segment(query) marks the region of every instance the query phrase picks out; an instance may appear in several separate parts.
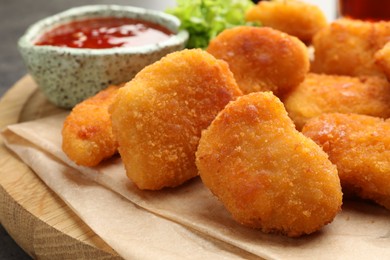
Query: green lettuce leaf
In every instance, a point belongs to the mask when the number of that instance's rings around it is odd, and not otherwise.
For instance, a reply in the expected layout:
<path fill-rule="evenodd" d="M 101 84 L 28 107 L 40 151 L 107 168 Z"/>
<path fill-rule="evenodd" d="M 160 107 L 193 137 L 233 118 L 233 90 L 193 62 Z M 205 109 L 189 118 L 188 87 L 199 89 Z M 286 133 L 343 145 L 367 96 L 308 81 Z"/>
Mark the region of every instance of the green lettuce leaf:
<path fill-rule="evenodd" d="M 181 29 L 186 29 L 190 35 L 186 48 L 206 48 L 210 40 L 212 39 L 225 29 L 240 25 L 254 25 L 254 23 L 246 22 L 245 19 L 245 12 L 255 4 L 249 0 L 177 0 L 177 6 L 174 8 L 166 10 L 166 12 L 176 16 L 181 20 Z"/>

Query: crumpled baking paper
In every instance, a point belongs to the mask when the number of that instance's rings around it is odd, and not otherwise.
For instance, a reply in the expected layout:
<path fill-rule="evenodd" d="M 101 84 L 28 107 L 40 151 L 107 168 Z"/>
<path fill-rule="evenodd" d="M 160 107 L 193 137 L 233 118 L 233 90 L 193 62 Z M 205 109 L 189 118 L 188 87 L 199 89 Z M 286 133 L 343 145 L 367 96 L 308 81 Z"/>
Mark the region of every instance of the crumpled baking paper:
<path fill-rule="evenodd" d="M 193 259 L 210 258 L 235 259 L 239 258 L 292 259 L 390 259 L 390 212 L 379 206 L 360 201 L 344 201 L 342 212 L 338 214 L 334 221 L 314 234 L 298 238 L 290 238 L 280 235 L 265 234 L 258 230 L 244 227 L 234 221 L 222 205 L 201 182 L 200 178 L 196 178 L 179 187 L 157 191 L 140 191 L 127 177 L 121 160 L 118 155 L 97 167 L 91 168 L 77 166 L 65 156 L 61 148 L 61 131 L 63 122 L 67 114 L 61 114 L 32 121 L 8 126 L 2 133 L 7 147 L 13 151 L 57 194 L 64 200 L 85 223 L 120 255 L 126 259 L 180 259 Z"/>

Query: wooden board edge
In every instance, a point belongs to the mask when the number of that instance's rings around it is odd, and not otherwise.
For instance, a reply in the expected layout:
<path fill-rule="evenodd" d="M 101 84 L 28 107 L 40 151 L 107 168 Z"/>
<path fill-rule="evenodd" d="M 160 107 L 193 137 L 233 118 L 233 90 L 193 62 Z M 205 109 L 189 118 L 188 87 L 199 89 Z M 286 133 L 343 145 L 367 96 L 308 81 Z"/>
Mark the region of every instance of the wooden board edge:
<path fill-rule="evenodd" d="M 33 258 L 46 259 L 56 259 L 60 258 L 75 259 L 85 258 L 90 259 L 121 259 L 114 250 L 109 247 L 105 242 L 95 235 L 91 229 L 85 224 L 83 228 L 88 230 L 95 241 L 88 243 L 81 241 L 62 232 L 39 218 L 29 211 L 18 201 L 14 199 L 6 188 L 0 185 L 0 222 L 4 228 L 22 249 Z M 30 76 L 26 75 L 14 84 L 4 95 L 0 101 L 0 111 L 3 111 L 6 106 L 8 110 L 0 116 L 0 130 L 8 125 L 17 123 L 24 104 L 28 101 L 29 98 L 37 89 Z M 2 139 L 0 136 L 0 154 L 7 160 L 11 160 L 22 167 L 27 167 L 20 159 L 5 147 Z M 51 244 L 46 248 L 38 245 L 43 233 L 49 234 L 53 241 L 62 241 L 59 245 Z M 76 214 L 70 211 L 69 218 L 76 218 L 75 222 L 82 222 Z M 25 85 L 31 85 L 34 86 L 25 90 Z M 57 197 L 57 195 L 53 193 L 49 195 Z M 96 246 L 102 245 L 103 249 Z M 66 208 L 65 203 L 61 201 Z M 30 235 L 21 235 L 26 233 Z M 40 178 L 36 177 L 40 182 Z"/>

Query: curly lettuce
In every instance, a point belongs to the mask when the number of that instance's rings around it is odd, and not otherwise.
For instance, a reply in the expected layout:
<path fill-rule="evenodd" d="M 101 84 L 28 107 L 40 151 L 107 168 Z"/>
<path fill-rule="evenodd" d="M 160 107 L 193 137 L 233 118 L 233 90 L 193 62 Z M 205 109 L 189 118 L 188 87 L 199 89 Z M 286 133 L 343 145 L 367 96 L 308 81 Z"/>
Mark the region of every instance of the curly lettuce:
<path fill-rule="evenodd" d="M 166 10 L 167 13 L 174 15 L 181 20 L 181 29 L 184 29 L 188 31 L 190 36 L 186 48 L 206 48 L 210 40 L 212 39 L 225 29 L 240 25 L 254 25 L 254 23 L 245 21 L 245 12 L 255 4 L 249 0 L 177 0 L 177 6 L 174 8 Z"/>

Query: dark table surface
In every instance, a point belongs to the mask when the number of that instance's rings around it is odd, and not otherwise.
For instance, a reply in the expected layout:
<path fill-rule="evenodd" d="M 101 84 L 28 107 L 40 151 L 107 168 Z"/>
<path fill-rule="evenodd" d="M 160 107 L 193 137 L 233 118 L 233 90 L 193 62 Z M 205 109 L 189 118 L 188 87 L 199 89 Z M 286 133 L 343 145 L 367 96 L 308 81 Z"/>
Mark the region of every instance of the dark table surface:
<path fill-rule="evenodd" d="M 27 73 L 17 49 L 17 40 L 25 31 L 29 25 L 41 19 L 65 10 L 69 8 L 83 5 L 100 4 L 114 4 L 138 6 L 159 10 L 163 10 L 168 6 L 172 6 L 175 0 L 82 0 L 0 0 L 0 98 L 4 95 L 7 90 L 19 79 Z M 0 259 L 31 259 L 14 241 L 8 234 L 2 225 L 0 225 Z"/>

